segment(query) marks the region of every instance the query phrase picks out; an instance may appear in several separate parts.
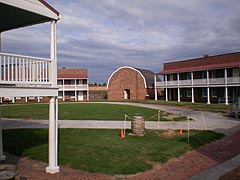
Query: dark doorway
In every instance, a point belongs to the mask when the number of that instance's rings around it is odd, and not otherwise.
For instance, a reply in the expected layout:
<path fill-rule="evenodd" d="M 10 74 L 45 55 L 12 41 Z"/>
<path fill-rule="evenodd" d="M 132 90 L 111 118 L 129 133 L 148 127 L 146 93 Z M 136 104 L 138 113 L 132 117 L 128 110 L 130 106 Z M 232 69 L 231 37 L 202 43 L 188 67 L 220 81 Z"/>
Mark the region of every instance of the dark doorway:
<path fill-rule="evenodd" d="M 124 89 L 124 101 L 126 99 L 130 99 L 130 89 Z"/>

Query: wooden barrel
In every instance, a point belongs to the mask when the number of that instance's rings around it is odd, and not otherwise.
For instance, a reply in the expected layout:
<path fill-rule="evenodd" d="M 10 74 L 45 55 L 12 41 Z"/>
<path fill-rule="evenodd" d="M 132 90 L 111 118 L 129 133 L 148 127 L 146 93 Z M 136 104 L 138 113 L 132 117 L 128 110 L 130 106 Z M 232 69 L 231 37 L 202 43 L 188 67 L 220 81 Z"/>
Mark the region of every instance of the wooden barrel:
<path fill-rule="evenodd" d="M 141 116 L 133 116 L 133 121 L 132 119 L 131 126 L 133 135 L 137 135 L 142 136 L 144 135 L 145 123 L 144 118 Z"/>

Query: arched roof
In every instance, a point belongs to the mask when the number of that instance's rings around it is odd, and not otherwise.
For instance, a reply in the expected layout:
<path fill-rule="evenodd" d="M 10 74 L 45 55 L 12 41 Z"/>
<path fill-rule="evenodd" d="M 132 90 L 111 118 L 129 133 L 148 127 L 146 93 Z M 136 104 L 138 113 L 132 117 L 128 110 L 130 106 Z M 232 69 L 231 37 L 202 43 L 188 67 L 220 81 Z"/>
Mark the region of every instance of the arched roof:
<path fill-rule="evenodd" d="M 108 79 L 107 88 L 108 88 L 110 81 L 113 75 L 118 71 L 125 68 L 131 69 L 139 73 L 141 77 L 142 77 L 144 82 L 144 86 L 145 88 L 149 87 L 153 87 L 152 86 L 154 83 L 154 75 L 155 75 L 152 71 L 144 69 L 137 68 L 126 66 L 122 66 L 124 67 L 121 67 L 117 69 L 112 73 Z M 157 78 L 159 79 L 158 76 Z"/>

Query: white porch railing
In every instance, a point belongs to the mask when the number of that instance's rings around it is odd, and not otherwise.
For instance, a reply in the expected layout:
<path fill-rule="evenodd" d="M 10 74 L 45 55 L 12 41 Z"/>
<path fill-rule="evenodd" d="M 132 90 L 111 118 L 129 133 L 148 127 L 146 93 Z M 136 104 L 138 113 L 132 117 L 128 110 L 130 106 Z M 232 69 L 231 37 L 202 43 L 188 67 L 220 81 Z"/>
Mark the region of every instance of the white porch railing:
<path fill-rule="evenodd" d="M 0 84 L 13 85 L 45 85 L 51 85 L 52 83 L 51 70 L 52 60 L 48 59 L 32 57 L 28 56 L 24 56 L 12 54 L 0 53 Z"/>
<path fill-rule="evenodd" d="M 61 85 L 58 85 L 59 89 L 60 90 L 64 90 L 62 89 L 67 90 L 87 90 L 88 89 L 88 85 L 86 84 L 82 84 L 84 85 L 63 85 L 65 86 Z"/>
<path fill-rule="evenodd" d="M 224 85 L 225 82 L 224 78 L 209 78 L 209 84 L 219 84 L 222 85 L 220 84 Z"/>
<path fill-rule="evenodd" d="M 209 85 L 227 85 L 236 84 L 240 84 L 240 77 L 228 77 L 227 80 L 227 84 L 225 84 L 225 79 L 223 78 L 209 78 Z M 193 82 L 193 86 L 203 86 L 207 85 L 207 79 L 194 79 Z M 190 80 L 180 80 L 179 82 L 179 86 L 190 86 L 192 85 L 192 81 Z M 176 86 L 178 85 L 177 81 L 167 81 L 167 87 Z M 162 87 L 160 88 L 166 87 L 166 82 L 164 81 L 160 81 L 162 82 L 157 82 L 157 87 Z"/>
<path fill-rule="evenodd" d="M 193 83 L 192 82 L 191 80 L 180 80 L 179 83 L 180 84 L 178 85 L 189 86 Z"/>
<path fill-rule="evenodd" d="M 167 81 L 167 86 L 176 86 L 177 85 L 177 81 Z"/>
<path fill-rule="evenodd" d="M 233 84 L 240 83 L 240 77 L 228 77 L 227 80 L 228 85 L 229 84 Z"/>
<path fill-rule="evenodd" d="M 194 79 L 193 82 L 194 85 L 206 85 L 207 83 L 207 79 Z"/>

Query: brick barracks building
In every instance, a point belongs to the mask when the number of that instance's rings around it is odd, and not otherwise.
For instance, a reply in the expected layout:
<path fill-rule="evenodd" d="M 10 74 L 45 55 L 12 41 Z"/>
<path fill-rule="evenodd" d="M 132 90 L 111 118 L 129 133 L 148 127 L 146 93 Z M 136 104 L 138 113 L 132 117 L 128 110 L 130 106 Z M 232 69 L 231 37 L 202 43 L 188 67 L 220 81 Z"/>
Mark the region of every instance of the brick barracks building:
<path fill-rule="evenodd" d="M 174 62 L 166 63 L 163 64 L 163 71 L 159 72 L 158 74 L 163 76 L 163 81 L 157 83 L 157 88 L 164 88 L 165 98 L 166 101 L 184 101 L 193 102 L 216 103 L 223 103 L 228 104 L 231 102 L 236 102 L 238 97 L 240 96 L 240 92 L 239 88 L 240 84 L 240 51 L 235 53 L 223 54 L 214 56 L 206 55 L 203 57 L 192 59 Z"/>
<path fill-rule="evenodd" d="M 154 99 L 155 94 L 154 81 L 155 74 L 151 71 L 147 70 L 125 66 L 119 68 L 112 73 L 108 80 L 107 86 L 108 92 L 108 100 L 124 100 L 128 99 L 135 100 Z M 157 77 L 157 82 L 161 80 Z"/>

